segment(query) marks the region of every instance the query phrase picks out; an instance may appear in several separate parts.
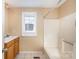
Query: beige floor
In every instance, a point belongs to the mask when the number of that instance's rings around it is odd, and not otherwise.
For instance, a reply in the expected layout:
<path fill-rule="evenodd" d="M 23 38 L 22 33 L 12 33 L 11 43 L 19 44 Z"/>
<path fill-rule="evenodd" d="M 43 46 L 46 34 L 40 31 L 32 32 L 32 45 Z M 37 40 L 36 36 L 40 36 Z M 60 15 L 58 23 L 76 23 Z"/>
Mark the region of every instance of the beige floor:
<path fill-rule="evenodd" d="M 21 53 L 17 55 L 15 59 L 35 59 L 32 57 L 40 57 L 40 59 L 48 59 L 46 55 L 39 53 Z"/>

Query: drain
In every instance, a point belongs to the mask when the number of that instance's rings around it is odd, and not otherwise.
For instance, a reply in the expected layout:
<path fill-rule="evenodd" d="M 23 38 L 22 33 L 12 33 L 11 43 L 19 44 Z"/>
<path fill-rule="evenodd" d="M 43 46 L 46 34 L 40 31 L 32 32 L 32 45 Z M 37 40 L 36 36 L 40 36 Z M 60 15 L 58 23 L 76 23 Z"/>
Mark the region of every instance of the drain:
<path fill-rule="evenodd" d="M 33 57 L 33 59 L 40 59 L 40 57 Z"/>

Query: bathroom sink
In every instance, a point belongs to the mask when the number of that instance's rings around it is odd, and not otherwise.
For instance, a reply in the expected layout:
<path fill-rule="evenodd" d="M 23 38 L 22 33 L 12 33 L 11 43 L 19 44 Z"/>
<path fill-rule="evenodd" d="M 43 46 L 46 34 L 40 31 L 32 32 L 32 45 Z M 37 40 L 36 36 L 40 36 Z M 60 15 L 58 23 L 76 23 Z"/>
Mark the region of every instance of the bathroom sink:
<path fill-rule="evenodd" d="M 5 34 L 4 33 L 3 39 L 11 37 L 11 35 Z"/>
<path fill-rule="evenodd" d="M 17 37 L 19 36 L 14 36 L 8 35 L 10 36 L 7 36 L 3 38 L 5 44 L 6 43 L 7 43 L 12 40 L 16 38 Z"/>

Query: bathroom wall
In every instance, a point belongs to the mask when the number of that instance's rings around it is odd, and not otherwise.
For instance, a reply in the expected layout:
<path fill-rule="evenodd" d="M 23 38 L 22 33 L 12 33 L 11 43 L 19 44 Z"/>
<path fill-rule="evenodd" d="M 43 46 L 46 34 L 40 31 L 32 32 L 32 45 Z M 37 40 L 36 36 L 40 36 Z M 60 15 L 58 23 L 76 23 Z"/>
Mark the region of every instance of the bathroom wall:
<path fill-rule="evenodd" d="M 61 38 L 62 38 L 67 41 L 72 43 L 75 42 L 75 38 L 76 40 L 75 35 L 76 35 L 75 32 L 76 34 L 75 28 L 76 30 L 76 22 L 75 24 L 76 20 L 76 16 L 74 12 L 73 14 L 65 16 L 66 17 L 61 18 L 61 22 L 60 20 L 61 24 L 60 26 L 61 30 L 60 33 L 61 31 Z"/>
<path fill-rule="evenodd" d="M 43 34 L 44 35 L 43 27 L 44 23 L 44 21 L 43 23 L 44 19 L 43 16 L 47 13 L 48 13 L 48 10 L 44 8 L 8 8 L 8 30 L 9 31 L 5 32 L 11 35 L 19 35 L 20 37 L 20 51 L 38 51 L 42 50 L 44 42 L 43 43 L 44 38 Z M 24 11 L 29 12 L 27 11 L 37 12 L 38 16 L 37 14 L 37 36 L 35 37 L 23 37 L 21 33 L 22 29 L 21 31 L 21 24 L 22 18 L 21 17 L 22 13 L 21 15 L 22 11 Z M 49 13 L 49 15 L 47 15 L 47 18 L 55 18 L 53 19 L 58 18 L 58 9 L 56 9 L 52 11 Z"/>
<path fill-rule="evenodd" d="M 64 51 L 72 51 L 73 48 L 72 45 L 68 44 L 63 41 L 64 40 L 73 44 L 76 40 L 76 25 L 75 21 L 76 23 L 75 13 L 73 13 L 73 14 L 65 16 L 66 17 L 61 18 L 60 25 L 60 39 L 61 43 L 60 41 L 59 46 L 62 42 L 63 43 L 62 46 L 64 49 Z"/>
<path fill-rule="evenodd" d="M 75 15 L 76 11 L 76 0 L 66 0 L 66 1 L 63 5 L 59 7 L 59 12 L 60 26 L 60 31 L 59 36 L 60 34 L 59 39 L 60 39 L 59 42 L 59 46 L 60 50 L 64 51 L 62 50 L 65 49 L 67 51 L 71 51 L 73 47 L 71 47 L 73 46 L 65 43 L 65 46 L 62 42 L 63 39 L 69 42 L 74 43 L 76 40 L 76 36 L 75 38 L 76 34 L 76 22 L 75 24 L 76 20 L 76 16 L 75 18 L 76 14 Z"/>
<path fill-rule="evenodd" d="M 61 26 L 60 26 L 60 33 L 64 33 L 64 37 L 63 34 L 62 34 L 62 38 L 64 38 L 65 35 L 65 39 L 69 41 L 71 41 L 72 40 L 72 38 L 75 40 L 75 36 L 74 35 L 75 35 L 75 32 L 71 32 L 71 31 L 74 31 L 75 27 L 76 18 L 75 17 L 76 15 L 75 15 L 75 12 L 76 12 L 76 0 L 66 0 L 66 2 L 62 6 L 59 7 L 59 17 L 61 21 L 60 22 L 64 23 L 62 25 L 63 27 L 61 28 Z M 62 32 L 62 30 L 65 32 Z M 70 15 L 72 15 L 71 17 Z M 72 38 L 69 37 L 72 37 Z M 64 28 L 62 29 L 62 28 Z M 74 14 L 74 15 L 73 14 Z M 74 37 L 73 36 L 74 36 Z"/>
<path fill-rule="evenodd" d="M 76 12 L 76 0 L 66 0 L 66 1 L 63 5 L 59 7 L 59 13 L 60 15 L 59 16 L 60 18 L 66 16 L 75 12 Z"/>
<path fill-rule="evenodd" d="M 8 8 L 5 7 L 5 19 L 4 30 L 4 34 L 7 34 L 8 32 Z"/>
<path fill-rule="evenodd" d="M 59 38 L 57 37 L 59 37 L 58 33 L 59 35 L 59 23 L 60 25 L 59 21 L 61 20 L 55 19 L 46 19 L 44 22 L 44 47 L 47 48 L 51 47 L 52 48 L 58 48 L 58 42 Z M 52 25 L 52 26 L 51 27 L 51 25 Z"/>

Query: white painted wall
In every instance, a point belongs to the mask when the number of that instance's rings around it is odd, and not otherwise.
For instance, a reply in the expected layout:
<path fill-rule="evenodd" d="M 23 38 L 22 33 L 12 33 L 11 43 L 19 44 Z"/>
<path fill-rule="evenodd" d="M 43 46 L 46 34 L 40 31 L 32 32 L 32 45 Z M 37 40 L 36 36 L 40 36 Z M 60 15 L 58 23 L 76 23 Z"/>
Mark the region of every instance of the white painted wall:
<path fill-rule="evenodd" d="M 72 43 L 75 42 L 76 38 L 75 39 L 76 31 L 76 25 L 75 24 L 76 20 L 75 13 L 71 14 L 60 19 L 61 20 L 60 23 L 60 36 L 61 40 L 62 38 L 67 41 Z"/>
<path fill-rule="evenodd" d="M 59 20 L 55 19 L 51 19 L 49 20 L 45 20 L 44 23 L 44 47 L 58 47 L 58 39 L 59 27 Z"/>
<path fill-rule="evenodd" d="M 68 58 L 68 59 L 72 58 L 75 59 L 75 49 L 76 35 L 76 22 L 75 24 L 76 20 L 76 19 L 75 15 L 76 17 L 75 13 L 68 15 L 60 19 L 61 20 L 60 23 L 59 36 L 59 44 L 58 44 L 61 52 L 62 54 L 61 55 L 67 59 Z M 73 43 L 73 46 L 62 41 L 62 40 L 66 40 L 65 41 Z M 67 54 L 69 57 L 65 57 Z M 70 52 L 72 53 L 69 53 Z"/>

